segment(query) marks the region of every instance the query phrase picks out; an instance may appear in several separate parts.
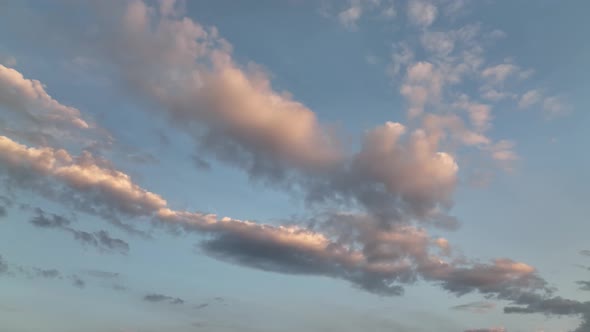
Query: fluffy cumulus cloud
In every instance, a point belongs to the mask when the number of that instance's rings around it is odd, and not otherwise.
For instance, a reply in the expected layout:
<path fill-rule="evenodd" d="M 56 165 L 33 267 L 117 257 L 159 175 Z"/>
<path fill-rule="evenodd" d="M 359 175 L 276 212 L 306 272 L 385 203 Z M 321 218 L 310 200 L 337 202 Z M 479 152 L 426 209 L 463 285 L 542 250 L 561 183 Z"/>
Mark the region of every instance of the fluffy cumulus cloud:
<path fill-rule="evenodd" d="M 255 65 L 243 68 L 233 60 L 229 43 L 222 39 L 214 28 L 207 28 L 187 18 L 179 17 L 166 11 L 155 9 L 138 0 L 121 9 L 125 14 L 115 24 L 122 32 L 108 36 L 105 48 L 109 48 L 107 61 L 117 67 L 127 81 L 130 88 L 143 94 L 155 103 L 167 114 L 171 121 L 192 135 L 201 149 L 237 166 L 245 168 L 252 174 L 280 173 L 287 168 L 308 171 L 317 171 L 331 166 L 341 158 L 341 151 L 333 130 L 320 124 L 315 113 L 285 92 L 274 90 L 266 73 Z"/>

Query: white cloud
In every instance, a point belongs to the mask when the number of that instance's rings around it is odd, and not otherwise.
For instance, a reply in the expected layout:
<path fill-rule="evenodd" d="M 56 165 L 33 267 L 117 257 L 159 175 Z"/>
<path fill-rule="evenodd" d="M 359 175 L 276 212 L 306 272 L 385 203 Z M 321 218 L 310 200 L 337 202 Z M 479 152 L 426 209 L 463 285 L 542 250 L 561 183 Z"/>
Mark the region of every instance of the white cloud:
<path fill-rule="evenodd" d="M 542 97 L 542 93 L 538 90 L 530 90 L 528 91 L 522 95 L 518 103 L 518 107 L 522 109 L 527 108 L 541 101 Z"/>
<path fill-rule="evenodd" d="M 503 63 L 505 64 L 501 64 L 494 66 L 485 68 L 482 72 L 482 77 L 489 79 L 496 83 L 500 83 L 504 81 L 511 75 L 512 75 L 520 69 L 516 66 L 508 63 Z"/>
<path fill-rule="evenodd" d="M 361 7 L 357 5 L 357 6 L 354 5 L 349 8 L 343 11 L 338 14 L 338 19 L 340 23 L 349 28 L 356 28 L 356 23 L 360 18 L 362 14 L 362 9 Z"/>
<path fill-rule="evenodd" d="M 412 24 L 425 28 L 431 26 L 436 19 L 438 14 L 438 10 L 436 6 L 432 3 L 427 1 L 421 0 L 410 0 L 408 4 L 407 15 L 408 13 L 408 18 Z"/>
<path fill-rule="evenodd" d="M 423 46 L 426 50 L 439 55 L 445 56 L 449 54 L 453 51 L 454 47 L 454 38 L 449 34 L 442 32 L 425 32 L 421 38 L 421 42 Z"/>

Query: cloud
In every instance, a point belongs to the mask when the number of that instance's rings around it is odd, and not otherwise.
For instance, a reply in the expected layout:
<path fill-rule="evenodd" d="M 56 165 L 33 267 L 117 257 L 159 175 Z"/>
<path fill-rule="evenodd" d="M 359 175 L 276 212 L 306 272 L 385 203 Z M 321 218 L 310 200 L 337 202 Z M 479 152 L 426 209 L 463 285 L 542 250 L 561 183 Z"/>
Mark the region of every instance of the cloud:
<path fill-rule="evenodd" d="M 577 316 L 581 316 L 582 320 L 580 326 L 572 332 L 590 332 L 590 302 L 583 302 L 567 299 L 557 296 L 546 296 L 523 292 L 511 295 L 512 304 L 519 306 L 511 306 L 503 308 L 505 313 L 513 313 L 526 314 L 539 313 L 547 315 L 569 316 L 573 315 Z"/>
<path fill-rule="evenodd" d="M 81 289 L 86 287 L 86 282 L 78 276 L 76 275 L 72 275 L 68 278 L 70 279 L 73 286 Z"/>
<path fill-rule="evenodd" d="M 487 313 L 495 309 L 496 306 L 495 303 L 491 302 L 477 301 L 479 302 L 473 302 L 452 307 L 453 310 L 467 311 L 480 314 Z"/>
<path fill-rule="evenodd" d="M 547 115 L 551 117 L 564 115 L 568 113 L 570 110 L 567 105 L 563 102 L 562 98 L 554 96 L 546 97 L 543 101 L 542 106 Z"/>
<path fill-rule="evenodd" d="M 4 260 L 1 254 L 0 256 L 0 275 L 2 275 L 8 273 L 8 265 Z"/>
<path fill-rule="evenodd" d="M 497 65 L 485 68 L 481 73 L 482 77 L 489 79 L 495 83 L 501 83 L 507 79 L 510 76 L 519 71 L 519 67 L 515 65 L 507 63 Z"/>
<path fill-rule="evenodd" d="M 528 91 L 522 95 L 518 103 L 518 107 L 523 109 L 531 106 L 538 103 L 542 99 L 542 95 L 540 91 L 536 90 L 530 90 Z"/>
<path fill-rule="evenodd" d="M 423 129 L 410 130 L 399 123 L 389 122 L 366 131 L 358 151 L 346 155 L 333 131 L 319 122 L 315 113 L 287 93 L 273 89 L 267 74 L 257 66 L 242 67 L 233 60 L 230 45 L 219 37 L 215 28 L 206 28 L 187 18 L 178 19 L 171 7 L 153 9 L 138 0 L 124 8 L 121 22 L 109 16 L 117 34 L 99 38 L 98 45 L 109 38 L 108 54 L 102 54 L 124 78 L 130 90 L 148 98 L 163 111 L 175 125 L 192 135 L 198 148 L 224 162 L 241 167 L 254 177 L 280 181 L 286 177 L 302 188 L 307 200 L 330 208 L 346 206 L 355 213 L 330 212 L 312 217 L 308 225 L 271 225 L 190 211 L 174 210 L 163 197 L 145 189 L 107 162 L 85 151 L 77 157 L 62 149 L 29 147 L 0 135 L 0 166 L 9 181 L 41 193 L 57 186 L 75 200 L 75 205 L 100 215 L 120 214 L 129 217 L 151 218 L 170 227 L 199 234 L 198 247 L 213 257 L 264 270 L 295 274 L 321 275 L 344 280 L 366 291 L 383 295 L 400 295 L 405 285 L 421 280 L 431 282 L 456 295 L 478 292 L 490 298 L 513 300 L 515 293 L 546 294 L 546 283 L 532 266 L 506 258 L 482 262 L 454 255 L 453 247 L 444 239 L 431 236 L 422 225 L 457 225 L 448 213 L 457 179 L 458 166 L 453 155 L 439 149 L 441 137 Z M 481 57 L 475 46 L 463 55 L 464 66 L 442 66 L 434 62 L 408 60 L 405 80 L 408 99 L 418 108 L 441 95 L 443 82 L 458 82 L 465 71 L 479 69 Z M 408 8 L 409 15 L 415 24 L 426 28 L 436 20 L 437 8 L 426 1 L 411 1 Z M 80 241 L 111 243 L 111 237 L 77 231 Z M 183 303 L 182 299 L 159 294 L 147 294 L 143 300 L 154 302 Z M 470 119 L 475 124 L 485 124 L 489 115 L 477 104 Z M 73 283 L 84 286 L 83 280 L 72 277 Z M 492 79 L 502 78 L 503 73 L 489 74 Z M 56 224 L 53 218 L 40 224 Z M 483 139 L 470 135 L 471 142 Z"/>
<path fill-rule="evenodd" d="M 424 107 L 435 103 L 440 100 L 443 84 L 443 77 L 440 72 L 436 70 L 433 64 L 429 62 L 421 61 L 413 64 L 407 67 L 406 79 L 404 84 L 400 87 L 400 93 L 409 101 L 410 107 L 408 113 L 410 117 L 416 117 L 424 112 Z"/>
<path fill-rule="evenodd" d="M 0 195 L 0 218 L 1 218 L 6 216 L 8 212 L 8 208 L 12 206 L 13 204 L 12 200 L 9 198 L 5 196 Z"/>
<path fill-rule="evenodd" d="M 212 156 L 246 170 L 253 176 L 266 177 L 278 176 L 292 170 L 305 171 L 320 171 L 332 166 L 341 158 L 342 152 L 333 130 L 319 123 L 315 113 L 283 91 L 275 91 L 266 72 L 258 66 L 252 65 L 243 68 L 233 60 L 229 43 L 218 36 L 217 29 L 207 28 L 188 18 L 180 19 L 150 7 L 139 0 L 128 4 L 127 8 L 118 8 L 125 13 L 117 24 L 122 33 L 104 36 L 107 40 L 102 53 L 110 63 L 118 68 L 131 91 L 138 92 L 150 100 L 177 126 L 192 135 L 198 148 Z"/>
<path fill-rule="evenodd" d="M 31 224 L 38 227 L 45 228 L 64 228 L 70 225 L 71 221 L 63 216 L 52 214 L 47 215 L 42 209 L 36 207 L 35 212 L 38 214 L 30 220 Z"/>
<path fill-rule="evenodd" d="M 115 279 L 119 277 L 121 273 L 98 270 L 85 270 L 84 272 L 86 275 L 98 278 L 105 279 Z"/>
<path fill-rule="evenodd" d="M 29 148 L 14 141 L 4 136 L 0 136 L 0 167 L 12 175 L 6 179 L 16 183 L 21 187 L 28 186 L 41 190 L 51 190 L 52 186 L 38 187 L 48 178 L 58 181 L 76 193 L 72 198 L 78 200 L 77 204 L 91 206 L 85 210 L 107 209 L 105 211 L 115 211 L 129 215 L 139 216 L 153 211 L 166 205 L 166 201 L 157 195 L 142 189 L 132 181 L 128 175 L 113 169 L 108 165 L 86 152 L 75 158 L 63 149 L 54 149 L 49 147 L 37 148 Z"/>
<path fill-rule="evenodd" d="M 30 279 L 40 279 L 38 278 L 46 279 L 69 280 L 72 286 L 79 288 L 83 288 L 86 286 L 86 282 L 76 274 L 73 274 L 66 277 L 62 272 L 54 268 L 47 269 L 33 266 L 23 266 L 16 264 L 8 264 L 0 254 L 0 275 L 7 275 L 13 277 L 24 277 Z"/>
<path fill-rule="evenodd" d="M 44 269 L 34 268 L 33 270 L 38 277 L 53 279 L 54 278 L 59 278 L 61 277 L 61 273 L 58 270 L 54 269 Z"/>
<path fill-rule="evenodd" d="M 151 216 L 167 225 L 206 236 L 200 247 L 213 257 L 261 269 L 286 273 L 323 275 L 346 280 L 367 291 L 385 295 L 401 294 L 403 285 L 421 278 L 439 284 L 448 291 L 459 294 L 475 291 L 490 295 L 499 294 L 509 288 L 542 289 L 544 284 L 531 266 L 506 259 L 497 259 L 488 264 L 466 261 L 445 260 L 452 250 L 448 242 L 438 238 L 431 238 L 424 229 L 409 225 L 411 219 L 425 220 L 440 218 L 454 188 L 457 166 L 451 156 L 437 151 L 436 140 L 419 130 L 411 134 L 407 141 L 403 139 L 406 128 L 396 123 L 387 123 L 368 132 L 359 151 L 342 174 L 322 180 L 326 187 L 315 192 L 315 196 L 338 195 L 342 198 L 354 199 L 366 206 L 370 214 L 334 214 L 313 220 L 321 232 L 298 226 L 274 226 L 198 213 L 170 209 L 163 198 L 142 188 L 133 182 L 130 177 L 86 153 L 79 157 L 73 157 L 63 150 L 29 148 L 4 137 L 0 137 L 0 160 L 11 169 L 14 164 L 36 176 L 48 176 L 74 190 L 77 195 L 83 195 L 90 192 L 97 203 L 119 211 L 140 216 Z M 111 242 L 96 234 L 78 231 L 73 233 L 81 242 L 105 244 Z M 64 219 L 39 213 L 38 225 L 67 225 Z M 336 199 L 328 196 L 321 199 Z"/>
<path fill-rule="evenodd" d="M 342 11 L 338 14 L 338 19 L 340 23 L 349 28 L 356 28 L 356 23 L 360 18 L 362 14 L 362 8 L 359 6 L 355 6 L 353 5 L 347 9 Z"/>
<path fill-rule="evenodd" d="M 590 291 L 590 281 L 577 281 L 576 283 L 579 285 L 581 290 Z"/>
<path fill-rule="evenodd" d="M 31 118 L 37 121 L 62 122 L 84 129 L 89 128 L 89 124 L 81 118 L 80 111 L 72 107 L 66 106 L 61 104 L 50 96 L 45 90 L 43 84 L 37 80 L 26 79 L 22 74 L 14 69 L 0 65 L 0 105 L 8 110 L 22 112 L 23 116 Z"/>
<path fill-rule="evenodd" d="M 492 328 L 474 329 L 465 330 L 464 332 L 507 332 L 506 328 L 502 327 L 492 327 Z"/>
<path fill-rule="evenodd" d="M 413 24 L 421 27 L 426 28 L 430 26 L 435 21 L 438 14 L 438 9 L 434 4 L 427 1 L 419 0 L 410 0 L 408 4 L 407 12 L 409 21 Z"/>
<path fill-rule="evenodd" d="M 170 304 L 184 304 L 184 300 L 165 295 L 155 293 L 151 293 L 144 296 L 143 300 L 147 302 L 167 302 Z"/>
<path fill-rule="evenodd" d="M 582 250 L 578 253 L 580 253 L 580 255 L 586 256 L 590 256 L 590 250 Z"/>
<path fill-rule="evenodd" d="M 38 227 L 59 229 L 70 234 L 78 241 L 85 245 L 92 246 L 101 250 L 112 251 L 118 252 L 126 255 L 130 249 L 128 243 L 122 240 L 111 237 L 107 231 L 101 230 L 93 233 L 77 230 L 70 227 L 71 221 L 68 219 L 62 216 L 54 214 L 48 214 L 38 207 L 35 211 L 37 215 L 30 220 L 31 224 Z"/>

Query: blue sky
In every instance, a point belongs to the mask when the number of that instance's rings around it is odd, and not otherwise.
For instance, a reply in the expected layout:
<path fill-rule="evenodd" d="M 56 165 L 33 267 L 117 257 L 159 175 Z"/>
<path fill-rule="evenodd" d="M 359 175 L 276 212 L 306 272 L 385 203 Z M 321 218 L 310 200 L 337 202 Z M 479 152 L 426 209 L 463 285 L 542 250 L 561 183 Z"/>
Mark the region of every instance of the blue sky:
<path fill-rule="evenodd" d="M 7 1 L 0 5 L 0 292 L 0 331 L 82 331 L 96 332 L 207 331 L 396 331 L 489 332 L 590 331 L 590 264 L 588 191 L 590 158 L 585 152 L 590 63 L 589 25 L 585 16 L 590 7 L 586 1 L 352 0 L 348 1 L 129 1 L 91 2 Z"/>

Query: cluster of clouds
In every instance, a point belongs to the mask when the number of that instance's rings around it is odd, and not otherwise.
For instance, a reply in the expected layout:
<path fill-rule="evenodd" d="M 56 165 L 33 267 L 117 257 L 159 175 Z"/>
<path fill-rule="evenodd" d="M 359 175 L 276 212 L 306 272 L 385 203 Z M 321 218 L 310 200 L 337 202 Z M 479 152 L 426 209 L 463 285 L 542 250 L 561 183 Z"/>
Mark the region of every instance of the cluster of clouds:
<path fill-rule="evenodd" d="M 48 214 L 40 208 L 36 208 L 35 211 L 36 215 L 30 221 L 31 224 L 40 228 L 48 228 L 61 230 L 72 235 L 73 238 L 86 246 L 90 246 L 98 249 L 102 251 L 113 252 L 117 252 L 123 254 L 127 254 L 129 251 L 129 244 L 122 239 L 114 238 L 105 230 L 101 230 L 92 233 L 75 229 L 70 226 L 71 220 L 63 216 L 55 214 Z"/>
<path fill-rule="evenodd" d="M 410 120 L 420 119 L 422 126 L 441 135 L 447 144 L 455 148 L 463 146 L 474 148 L 497 163 L 499 167 L 510 170 L 519 158 L 515 150 L 515 143 L 509 140 L 492 138 L 493 120 L 495 111 L 516 111 L 534 108 L 540 110 L 549 118 L 566 114 L 570 111 L 562 96 L 552 94 L 544 89 L 530 86 L 528 79 L 534 75 L 534 70 L 519 66 L 508 54 L 502 62 L 492 62 L 486 58 L 486 49 L 507 36 L 503 31 L 486 29 L 479 23 L 466 24 L 457 28 L 448 28 L 470 9 L 468 1 L 449 1 L 411 0 L 401 3 L 376 0 L 352 0 L 337 16 L 340 22 L 347 27 L 359 28 L 359 22 L 364 15 L 383 17 L 387 13 L 400 14 L 395 23 L 404 34 L 394 44 L 389 66 L 389 72 L 395 85 L 407 103 L 407 115 Z M 374 64 L 379 62 L 375 56 L 370 56 L 367 60 Z M 468 94 L 464 91 L 476 90 Z M 461 86 L 470 86 L 466 90 Z"/>
<path fill-rule="evenodd" d="M 34 266 L 24 266 L 10 263 L 0 254 L 0 277 L 22 277 L 30 279 L 37 279 L 60 280 L 69 282 L 72 286 L 80 289 L 84 289 L 88 283 L 84 277 L 76 273 L 65 273 L 55 268 L 47 269 Z M 109 288 L 116 291 L 130 291 L 130 289 L 121 282 L 121 273 L 98 270 L 85 270 L 81 273 L 86 276 L 103 282 Z M 186 303 L 184 299 L 158 293 L 150 292 L 144 295 L 140 300 L 153 303 L 167 303 L 173 305 L 182 305 Z M 206 302 L 195 304 L 193 309 L 202 309 L 213 303 L 224 302 L 223 298 L 217 297 Z"/>
<path fill-rule="evenodd" d="M 77 155 L 43 141 L 32 147 L 7 136 L 0 136 L 0 182 L 8 190 L 31 190 L 81 212 L 98 215 L 128 230 L 134 230 L 121 219 L 144 218 L 169 228 L 200 235 L 199 249 L 212 257 L 251 267 L 280 273 L 322 275 L 344 280 L 366 291 L 383 295 L 402 295 L 403 286 L 424 279 L 458 296 L 475 291 L 491 299 L 505 300 L 515 305 L 504 309 L 508 313 L 540 313 L 560 315 L 583 315 L 586 319 L 577 332 L 588 331 L 588 304 L 553 296 L 552 290 L 532 266 L 503 257 L 484 262 L 460 256 L 446 239 L 429 235 L 428 227 L 457 228 L 458 222 L 449 214 L 459 169 L 455 155 L 442 150 L 449 140 L 481 149 L 502 162 L 516 159 L 510 140 L 493 141 L 487 134 L 493 118 L 491 106 L 464 94 L 451 96 L 448 87 L 464 81 L 465 77 L 477 75 L 487 96 L 497 98 L 505 92 L 498 90 L 512 74 L 525 78 L 528 72 L 510 63 L 486 66 L 478 40 L 479 26 L 469 26 L 448 32 L 430 31 L 440 11 L 433 2 L 410 0 L 407 10 L 408 21 L 419 29 L 420 42 L 430 57 L 418 60 L 409 43 L 400 43 L 391 63 L 392 77 L 401 77 L 400 93 L 409 101 L 408 117 L 422 120 L 419 128 L 409 128 L 397 122 L 387 122 L 366 132 L 357 151 L 350 151 L 333 128 L 320 122 L 313 111 L 284 91 L 274 91 L 267 73 L 256 65 L 241 66 L 233 59 L 231 45 L 213 28 L 205 27 L 185 16 L 174 1 L 161 1 L 156 8 L 138 0 L 125 3 L 115 2 L 103 3 L 121 16 L 88 16 L 107 32 L 96 39 L 98 61 L 119 73 L 130 94 L 152 103 L 171 123 L 192 137 L 199 158 L 212 158 L 244 170 L 250 177 L 301 191 L 308 202 L 323 207 L 325 211 L 304 222 L 278 226 L 173 208 L 163 197 L 144 188 L 110 162 L 86 150 Z M 63 122 L 82 130 L 90 127 L 77 109 L 60 104 L 47 94 L 39 81 L 24 78 L 17 70 L 0 66 L 0 105 L 43 125 Z M 30 221 L 34 226 L 65 231 L 85 245 L 125 253 L 130 249 L 125 241 L 111 237 L 106 231 L 90 233 L 72 229 L 70 219 L 38 210 Z M 338 17 L 344 24 L 355 25 L 364 9 L 382 5 L 380 1 L 358 1 Z M 183 304 L 183 299 L 155 293 L 145 295 L 144 301 Z M 527 92 L 518 100 L 524 107 L 547 102 L 542 96 Z M 455 308 L 480 312 L 490 309 L 488 303 Z M 549 108 L 558 109 L 558 100 L 549 100 Z M 73 278 L 74 284 L 84 286 L 82 279 Z M 342 206 L 353 212 L 333 211 Z M 0 272 L 6 268 L 0 259 Z M 497 328 L 480 331 L 504 331 Z"/>

